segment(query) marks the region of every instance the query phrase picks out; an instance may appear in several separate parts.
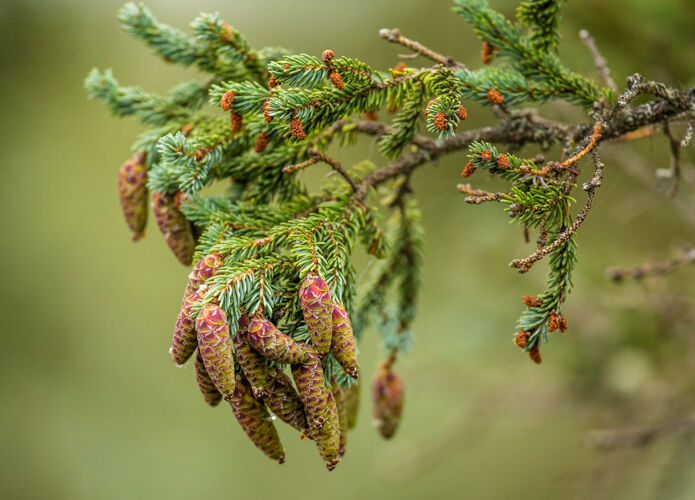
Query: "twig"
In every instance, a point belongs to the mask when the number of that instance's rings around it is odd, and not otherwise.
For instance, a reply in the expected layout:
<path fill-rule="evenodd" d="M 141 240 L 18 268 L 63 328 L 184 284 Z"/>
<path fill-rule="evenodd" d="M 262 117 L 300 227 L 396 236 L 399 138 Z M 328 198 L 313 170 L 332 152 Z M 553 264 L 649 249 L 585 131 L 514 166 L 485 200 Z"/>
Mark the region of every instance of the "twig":
<path fill-rule="evenodd" d="M 599 74 L 610 89 L 617 91 L 617 87 L 614 81 L 610 75 L 610 70 L 605 59 L 601 54 L 596 45 L 595 41 L 586 29 L 582 29 L 579 33 L 580 38 L 592 54 L 594 60 L 594 64 Z"/>
<path fill-rule="evenodd" d="M 520 273 L 526 273 L 537 262 L 569 240 L 586 218 L 592 206 L 596 188 L 600 187 L 603 174 L 603 166 L 600 160 L 597 148 L 592 148 L 592 154 L 594 162 L 594 174 L 591 180 L 587 182 L 583 185 L 583 189 L 587 192 L 587 199 L 584 206 L 576 216 L 574 222 L 559 235 L 555 241 L 548 245 L 539 248 L 526 258 L 513 260 L 509 265 L 514 268 Z M 592 137 L 590 143 L 596 144 Z"/>
<path fill-rule="evenodd" d="M 695 431 L 695 418 L 689 418 L 683 420 L 652 427 L 629 430 L 623 430 L 613 429 L 597 431 L 591 434 L 590 441 L 594 447 L 606 450 L 618 448 L 636 447 L 645 446 L 657 438 L 671 434 L 682 433 L 689 433 Z"/>
<path fill-rule="evenodd" d="M 692 248 L 683 255 L 674 259 L 664 262 L 649 263 L 633 268 L 610 268 L 606 270 L 606 277 L 618 283 L 630 280 L 639 280 L 645 277 L 664 274 L 675 269 L 695 262 L 695 248 Z"/>
<path fill-rule="evenodd" d="M 671 157 L 670 164 L 670 173 L 673 180 L 668 192 L 668 196 L 673 197 L 676 195 L 679 187 L 681 174 L 680 161 L 680 142 L 673 135 L 670 129 L 669 123 L 665 122 L 663 126 L 663 130 L 669 141 Z"/>
<path fill-rule="evenodd" d="M 484 202 L 493 201 L 500 201 L 501 197 L 503 193 L 497 193 L 485 191 L 486 190 L 473 189 L 470 184 L 458 184 L 457 189 L 462 193 L 470 195 L 465 198 L 465 202 L 472 204 L 479 204 Z"/>
<path fill-rule="evenodd" d="M 460 69 L 466 70 L 467 68 L 464 64 L 456 61 L 453 58 L 444 56 L 435 52 L 416 41 L 403 37 L 398 29 L 390 29 L 384 28 L 379 31 L 379 35 L 390 42 L 402 45 L 417 53 L 434 61 L 449 67 L 456 67 Z"/>
<path fill-rule="evenodd" d="M 296 164 L 286 166 L 281 170 L 285 173 L 292 173 L 312 165 L 318 162 L 320 160 L 317 158 L 311 158 L 303 162 Z"/>
<path fill-rule="evenodd" d="M 348 173 L 342 166 L 339 162 L 320 151 L 314 148 L 310 148 L 307 153 L 318 161 L 322 161 L 330 166 L 347 181 L 351 188 L 354 193 L 358 190 L 358 186 L 355 180 Z"/>

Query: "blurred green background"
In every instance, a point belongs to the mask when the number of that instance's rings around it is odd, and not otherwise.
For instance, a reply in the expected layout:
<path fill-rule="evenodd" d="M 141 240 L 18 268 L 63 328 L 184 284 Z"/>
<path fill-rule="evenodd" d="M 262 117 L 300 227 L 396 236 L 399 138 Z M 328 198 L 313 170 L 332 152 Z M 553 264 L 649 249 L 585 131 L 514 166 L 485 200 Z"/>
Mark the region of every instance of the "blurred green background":
<path fill-rule="evenodd" d="M 347 455 L 334 473 L 326 472 L 311 443 L 282 428 L 288 463 L 279 467 L 260 454 L 241 431 L 228 408 L 211 409 L 202 404 L 190 367 L 175 369 L 166 351 L 188 271 L 175 261 L 152 223 L 146 239 L 132 245 L 116 197 L 116 173 L 140 127 L 134 121 L 112 119 L 101 104 L 88 101 L 81 83 L 91 66 L 112 67 L 121 82 L 160 92 L 198 74 L 164 64 L 119 28 L 116 18 L 120 0 L 3 0 L 0 4 L 0 92 L 3 118 L 0 137 L 1 249 L 2 407 L 0 414 L 0 497 L 9 499 L 246 498 L 587 498 L 610 499 L 695 498 L 695 440 L 683 434 L 669 435 L 648 445 L 601 452 L 591 445 L 592 430 L 661 425 L 691 416 L 695 406 L 695 267 L 660 278 L 616 286 L 604 279 L 604 268 L 676 256 L 683 245 L 694 244 L 692 149 L 684 153 L 683 187 L 674 201 L 653 189 L 655 169 L 668 167 L 667 143 L 663 136 L 603 147 L 607 173 L 592 215 L 581 230 L 576 285 L 566 310 L 571 330 L 543 348 L 544 364 L 535 367 L 510 341 L 521 307 L 520 295 L 541 292 L 545 278 L 542 264 L 524 277 L 506 267 L 511 258 L 529 253 L 520 228 L 508 224 L 499 207 L 466 205 L 455 187 L 465 160 L 463 154 L 420 169 L 413 184 L 422 206 L 428 243 L 414 349 L 397 363 L 407 386 L 405 417 L 395 439 L 384 443 L 371 426 L 368 389 L 364 387 L 360 423 L 350 436 Z M 398 26 L 405 35 L 477 67 L 480 45 L 467 24 L 449 11 L 450 0 L 407 2 L 395 0 L 312 1 L 306 0 L 200 1 L 149 0 L 148 5 L 162 21 L 184 27 L 201 11 L 218 11 L 256 46 L 279 45 L 318 55 L 325 47 L 384 69 L 395 65 L 401 49 L 379 39 L 378 28 Z M 695 84 L 695 8 L 691 0 L 591 0 L 566 4 L 561 55 L 573 69 L 595 76 L 592 59 L 576 35 L 584 27 L 594 35 L 620 86 L 633 71 L 677 85 Z M 364 379 L 368 381 L 382 352 L 376 332 L 367 332 L 361 347 Z M 337 154 L 344 163 L 367 157 L 383 164 L 373 144 L 365 142 Z M 490 110 L 470 106 L 468 127 L 492 123 Z M 583 119 L 571 106 L 553 105 L 547 114 L 563 120 Z M 493 0 L 493 6 L 513 16 L 514 0 Z"/>

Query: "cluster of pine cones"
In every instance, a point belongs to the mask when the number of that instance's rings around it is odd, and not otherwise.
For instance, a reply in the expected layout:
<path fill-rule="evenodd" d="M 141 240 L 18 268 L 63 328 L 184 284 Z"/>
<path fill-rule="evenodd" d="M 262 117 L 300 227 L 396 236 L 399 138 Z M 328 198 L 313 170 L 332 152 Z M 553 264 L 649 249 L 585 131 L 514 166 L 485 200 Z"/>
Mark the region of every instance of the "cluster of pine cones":
<path fill-rule="evenodd" d="M 334 376 L 329 383 L 325 380 L 322 359 L 330 352 L 346 374 L 354 380 L 358 379 L 357 352 L 351 324 L 343 305 L 333 300 L 326 282 L 315 272 L 308 273 L 299 289 L 302 311 L 311 343 L 300 342 L 283 333 L 259 311 L 252 315 L 242 313 L 233 332 L 224 309 L 214 302 L 203 303 L 207 282 L 223 264 L 223 255 L 214 252 L 198 261 L 190 274 L 175 327 L 170 352 L 173 361 L 180 366 L 193 356 L 198 386 L 206 402 L 215 407 L 223 399 L 229 403 L 242 429 L 264 454 L 280 463 L 284 462 L 285 453 L 269 411 L 314 442 L 328 469 L 333 471 L 345 451 L 347 431 L 355 425 L 359 401 L 359 383 L 342 388 Z M 136 240 L 144 235 L 148 196 L 143 154 L 137 154 L 123 165 L 119 173 L 119 195 L 126 221 Z M 183 264 L 191 263 L 195 242 L 190 224 L 179 210 L 176 196 L 153 193 L 152 208 L 159 227 L 172 251 Z M 391 361 L 381 365 L 373 382 L 374 422 L 382 436 L 390 439 L 398 426 L 403 404 L 402 379 L 391 370 Z M 282 370 L 279 365 L 290 365 L 294 384 Z"/>

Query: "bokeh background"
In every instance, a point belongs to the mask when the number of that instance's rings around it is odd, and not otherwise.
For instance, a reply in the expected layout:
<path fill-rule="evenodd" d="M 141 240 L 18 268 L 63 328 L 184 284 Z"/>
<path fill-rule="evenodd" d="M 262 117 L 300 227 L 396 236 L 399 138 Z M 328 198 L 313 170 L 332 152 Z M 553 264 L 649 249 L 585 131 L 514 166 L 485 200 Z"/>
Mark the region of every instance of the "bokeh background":
<path fill-rule="evenodd" d="M 166 352 L 188 270 L 178 265 L 151 223 L 148 238 L 132 245 L 116 197 L 116 173 L 140 127 L 133 121 L 112 119 L 101 104 L 88 101 L 81 83 L 92 66 L 112 67 L 121 82 L 160 92 L 198 74 L 165 64 L 120 30 L 116 17 L 120 0 L 3 0 L 0 4 L 0 186 L 2 237 L 0 241 L 0 377 L 0 497 L 13 499 L 234 498 L 582 498 L 606 499 L 695 498 L 695 439 L 683 433 L 669 434 L 647 445 L 601 451 L 591 444 L 594 430 L 658 426 L 692 417 L 695 404 L 695 267 L 666 276 L 617 286 L 604 278 L 605 267 L 673 257 L 695 242 L 692 149 L 683 153 L 683 186 L 674 201 L 661 194 L 654 170 L 668 167 L 668 144 L 663 136 L 603 147 L 606 176 L 592 215 L 582 229 L 575 289 L 566 308 L 571 330 L 543 348 L 544 364 L 535 367 L 510 341 L 521 306 L 520 295 L 541 292 L 545 277 L 543 264 L 524 277 L 506 267 L 511 258 L 529 253 L 520 228 L 509 224 L 498 206 L 467 206 L 455 187 L 465 160 L 462 154 L 421 169 L 414 178 L 428 240 L 414 349 L 397 364 L 407 386 L 406 412 L 395 440 L 383 442 L 371 426 L 368 390 L 364 390 L 359 426 L 349 437 L 348 453 L 336 471 L 327 474 L 311 443 L 298 441 L 296 433 L 281 429 L 289 460 L 282 467 L 270 462 L 243 435 L 228 408 L 209 409 L 201 402 L 190 366 L 177 370 Z M 449 11 L 450 1 L 353 0 L 349 2 L 296 0 L 200 1 L 148 0 L 148 5 L 162 21 L 184 27 L 201 11 L 218 11 L 256 46 L 279 45 L 318 55 L 325 47 L 383 69 L 394 66 L 403 50 L 378 38 L 379 27 L 399 27 L 404 34 L 477 67 L 480 45 L 467 24 Z M 592 59 L 576 34 L 584 27 L 594 35 L 620 86 L 633 71 L 677 85 L 695 84 L 695 8 L 691 0 L 590 0 L 566 4 L 561 55 L 573 69 L 595 76 Z M 361 346 L 364 380 L 368 380 L 383 353 L 377 332 L 368 331 Z M 383 164 L 373 144 L 366 141 L 337 155 L 346 163 L 366 157 Z M 491 123 L 491 112 L 470 105 L 468 127 Z M 546 113 L 559 119 L 583 119 L 572 106 L 552 105 Z M 511 16 L 516 1 L 494 0 L 492 5 Z"/>

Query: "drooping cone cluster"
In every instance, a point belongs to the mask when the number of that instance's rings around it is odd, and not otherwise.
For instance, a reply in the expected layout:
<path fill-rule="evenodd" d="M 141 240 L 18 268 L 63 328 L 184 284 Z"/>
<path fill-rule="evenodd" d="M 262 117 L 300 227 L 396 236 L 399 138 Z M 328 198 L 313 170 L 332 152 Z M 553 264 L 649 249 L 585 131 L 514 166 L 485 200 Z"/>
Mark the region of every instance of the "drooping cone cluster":
<path fill-rule="evenodd" d="M 402 380 L 397 374 L 392 371 L 391 364 L 387 362 L 380 365 L 374 378 L 372 384 L 373 416 L 374 420 L 374 424 L 383 438 L 388 439 L 394 435 L 399 425 L 403 407 L 404 399 L 404 392 Z"/>
<path fill-rule="evenodd" d="M 190 222 L 188 221 L 178 207 L 174 195 L 160 192 L 154 192 L 152 199 L 152 209 L 159 228 L 162 233 L 167 244 L 179 261 L 184 265 L 190 265 L 194 252 L 195 242 Z"/>
<path fill-rule="evenodd" d="M 145 230 L 147 219 L 147 209 L 148 192 L 147 185 L 147 172 L 144 163 L 145 157 L 145 153 L 137 153 L 123 164 L 119 170 L 118 177 L 118 193 L 120 202 L 125 220 L 132 234 L 132 240 L 136 241 L 142 238 L 145 234 Z"/>
<path fill-rule="evenodd" d="M 354 423 L 356 384 L 349 388 L 341 388 L 335 375 L 329 385 L 325 380 L 323 367 L 325 354 L 332 353 L 346 374 L 354 378 L 358 376 L 357 354 L 351 325 L 343 305 L 332 300 L 327 284 L 315 273 L 310 274 L 300 288 L 300 300 L 312 343 L 300 342 L 285 334 L 259 311 L 249 317 L 242 309 L 236 331 L 232 334 L 225 310 L 214 302 L 204 303 L 208 280 L 223 266 L 224 256 L 214 253 L 199 260 L 190 275 L 172 339 L 171 356 L 178 366 L 185 363 L 195 351 L 196 380 L 206 402 L 215 407 L 223 398 L 230 403 L 241 426 L 253 443 L 272 459 L 282 463 L 285 454 L 269 412 L 314 441 L 318 451 L 329 470 L 333 470 L 344 453 L 348 428 Z M 290 365 L 294 382 L 283 372 L 280 365 Z"/>

